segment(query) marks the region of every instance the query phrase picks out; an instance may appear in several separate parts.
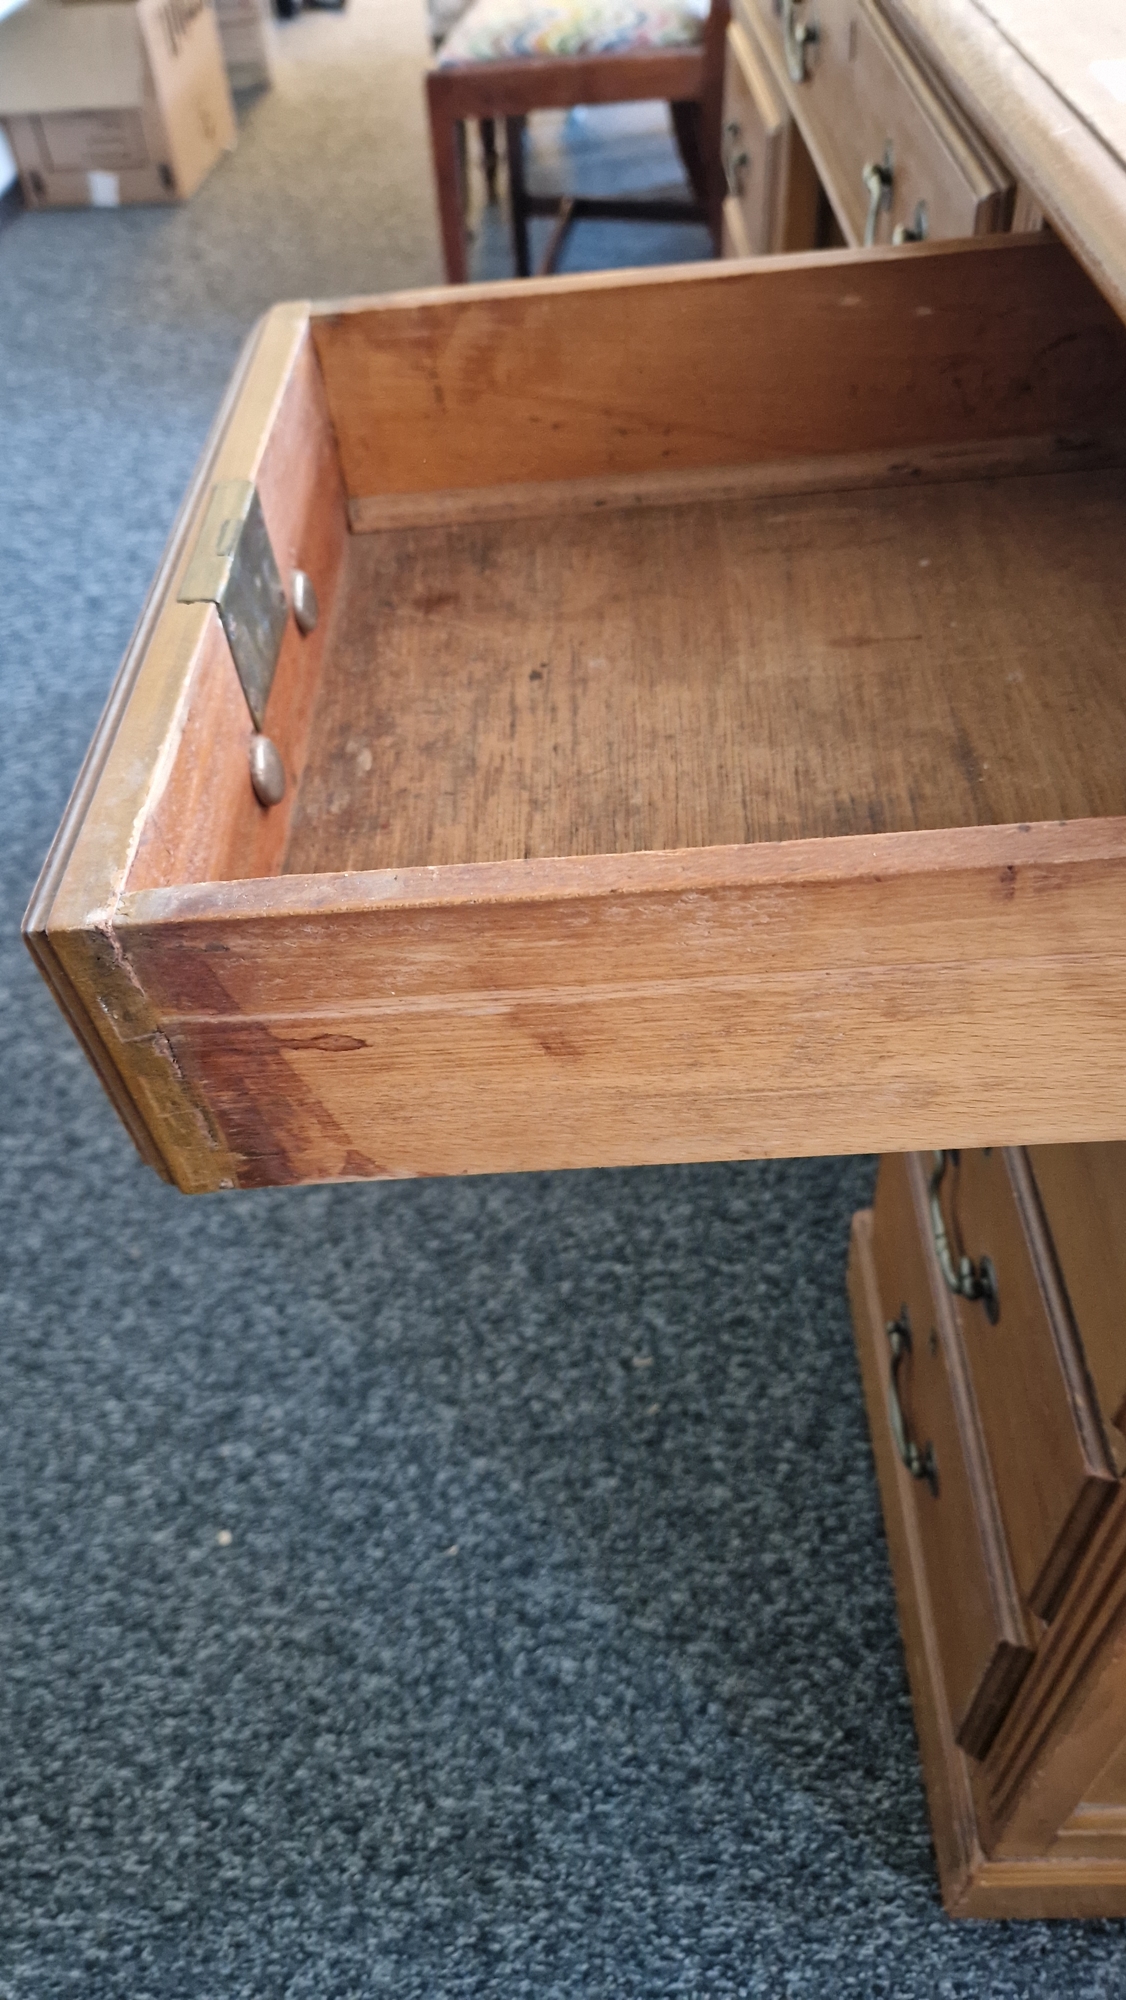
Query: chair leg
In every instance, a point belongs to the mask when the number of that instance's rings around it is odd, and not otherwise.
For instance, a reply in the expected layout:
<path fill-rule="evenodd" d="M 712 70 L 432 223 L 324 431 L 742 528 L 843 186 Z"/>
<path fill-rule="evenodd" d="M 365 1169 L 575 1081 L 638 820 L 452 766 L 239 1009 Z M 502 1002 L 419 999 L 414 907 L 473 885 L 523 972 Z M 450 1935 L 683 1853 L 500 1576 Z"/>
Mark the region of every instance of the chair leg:
<path fill-rule="evenodd" d="M 489 202 L 494 204 L 497 198 L 498 158 L 495 120 L 491 117 L 480 120 L 480 128 L 485 175 Z"/>
<path fill-rule="evenodd" d="M 702 144 L 702 106 L 695 99 L 671 102 L 669 107 L 676 143 L 690 184 L 697 200 L 705 204 L 709 201 L 710 188 L 708 171 Z"/>
<path fill-rule="evenodd" d="M 459 121 L 448 114 L 433 90 L 428 89 L 431 141 L 441 231 L 447 279 L 450 284 L 465 283 L 468 277 L 465 219 L 465 189 L 458 129 Z"/>
<path fill-rule="evenodd" d="M 516 274 L 520 277 L 530 277 L 531 268 L 524 166 L 524 138 L 526 118 L 522 115 L 506 118 L 506 138 L 512 234 Z"/>

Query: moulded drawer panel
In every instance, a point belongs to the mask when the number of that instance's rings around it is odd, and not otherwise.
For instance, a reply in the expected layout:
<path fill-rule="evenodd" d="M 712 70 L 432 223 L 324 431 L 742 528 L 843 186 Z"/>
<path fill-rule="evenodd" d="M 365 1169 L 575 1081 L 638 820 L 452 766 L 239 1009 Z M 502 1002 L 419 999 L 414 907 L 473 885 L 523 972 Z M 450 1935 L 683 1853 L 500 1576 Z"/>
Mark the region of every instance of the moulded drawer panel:
<path fill-rule="evenodd" d="M 742 204 L 730 196 L 723 201 L 721 254 L 725 258 L 745 258 L 753 253 L 746 238 Z"/>
<path fill-rule="evenodd" d="M 1072 1321 L 1026 1156 L 1020 1149 L 995 1149 L 938 1156 L 928 1178 L 944 1227 L 949 1274 L 972 1290 L 984 1287 L 985 1295 L 975 1300 L 952 1293 L 1018 1581 L 1026 1603 L 1042 1617 L 1050 1616 L 1117 1477 L 1106 1447 L 1080 1341 Z"/>
<path fill-rule="evenodd" d="M 930 239 L 971 236 L 1007 227 L 1012 181 L 980 136 L 970 131 L 963 118 L 929 78 L 871 0 L 798 0 L 793 10 L 759 0 L 779 82 L 786 86 L 843 229 L 852 243 L 891 243 L 897 230 L 921 230 Z M 811 38 L 800 53 L 803 81 L 795 82 L 795 26 L 810 29 Z M 878 168 L 878 185 L 865 177 Z"/>
<path fill-rule="evenodd" d="M 979 1435 L 955 1325 L 942 1299 L 935 1297 L 922 1225 L 923 1184 L 917 1156 L 889 1155 L 881 1161 L 873 1218 L 873 1257 L 889 1335 L 888 1358 L 889 1404 L 898 1403 L 907 1440 L 926 1470 L 914 1480 L 917 1518 L 954 1736 L 974 1756 L 983 1755 L 1033 1655 L 1031 1629 L 1023 1616 Z M 893 1339 L 906 1349 L 895 1359 L 891 1343 Z"/>
<path fill-rule="evenodd" d="M 734 247 L 731 254 L 764 255 L 783 247 L 780 240 L 784 193 L 785 153 L 789 116 L 745 30 L 733 23 L 728 29 L 724 81 L 722 148 L 728 195 L 724 210 Z"/>
<path fill-rule="evenodd" d="M 1061 1273 L 1081 1335 L 1083 1348 L 1105 1423 L 1126 1428 L 1126 1144 L 1031 1148 L 1028 1155 Z"/>

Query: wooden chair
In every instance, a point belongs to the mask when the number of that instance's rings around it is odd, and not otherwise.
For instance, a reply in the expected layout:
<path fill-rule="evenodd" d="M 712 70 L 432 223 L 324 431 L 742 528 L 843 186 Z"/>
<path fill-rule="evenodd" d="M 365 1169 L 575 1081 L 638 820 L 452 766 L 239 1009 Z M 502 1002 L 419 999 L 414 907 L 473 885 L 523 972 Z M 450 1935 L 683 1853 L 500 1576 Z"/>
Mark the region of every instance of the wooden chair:
<path fill-rule="evenodd" d="M 428 21 L 432 54 L 437 55 L 446 39 L 473 4 L 475 0 L 428 0 Z M 483 163 L 489 202 L 497 200 L 498 160 L 495 119 L 487 118 L 480 121 Z M 463 185 L 466 177 L 464 125 L 459 134 L 459 144 L 461 151 L 461 172 Z"/>
<path fill-rule="evenodd" d="M 518 276 L 530 275 L 529 217 L 552 214 L 557 221 L 540 271 L 553 270 L 569 227 L 583 218 L 706 222 L 718 249 L 723 190 L 719 143 L 728 0 L 546 0 L 474 0 L 439 50 L 427 79 L 431 137 L 447 276 L 452 284 L 467 280 L 465 154 L 461 133 L 466 120 L 505 120 L 515 263 Z M 526 119 L 535 110 L 656 99 L 669 102 L 674 131 L 692 190 L 692 198 L 594 197 L 529 193 L 525 182 L 523 150 Z"/>

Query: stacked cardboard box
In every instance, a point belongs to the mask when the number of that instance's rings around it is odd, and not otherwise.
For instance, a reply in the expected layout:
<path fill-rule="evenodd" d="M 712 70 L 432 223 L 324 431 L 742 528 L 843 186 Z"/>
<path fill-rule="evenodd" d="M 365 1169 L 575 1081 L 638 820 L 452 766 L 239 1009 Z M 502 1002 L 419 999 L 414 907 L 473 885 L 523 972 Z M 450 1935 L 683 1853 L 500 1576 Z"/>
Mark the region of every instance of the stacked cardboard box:
<path fill-rule="evenodd" d="M 196 190 L 223 150 L 236 145 L 234 115 L 215 16 L 207 0 L 85 0 L 80 6 L 59 0 L 28 0 L 28 5 L 0 22 L 0 111 L 29 206 L 102 206 L 184 200 Z"/>
<path fill-rule="evenodd" d="M 213 0 L 230 83 L 234 90 L 258 88 L 268 85 L 272 79 L 272 27 L 266 0 Z"/>

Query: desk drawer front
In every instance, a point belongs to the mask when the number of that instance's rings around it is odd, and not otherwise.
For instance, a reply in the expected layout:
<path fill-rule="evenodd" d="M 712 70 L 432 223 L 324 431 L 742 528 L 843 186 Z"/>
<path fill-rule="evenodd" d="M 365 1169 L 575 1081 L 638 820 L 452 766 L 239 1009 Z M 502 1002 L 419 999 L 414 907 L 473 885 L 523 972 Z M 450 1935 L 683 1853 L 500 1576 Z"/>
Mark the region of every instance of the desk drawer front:
<path fill-rule="evenodd" d="M 1030 1147 L 1028 1157 L 1062 1277 L 1082 1339 L 1085 1359 L 1096 1391 L 1104 1424 L 1118 1431 L 1110 1440 L 1119 1464 L 1126 1459 L 1126 1301 L 1126 1143 L 1097 1146 Z"/>
<path fill-rule="evenodd" d="M 26 921 L 32 946 L 134 1130 L 184 1189 L 928 1146 L 1119 1137 L 1126 1124 L 1126 802 L 1121 655 L 1126 332 L 1058 243 L 996 240 L 513 285 L 271 315 L 256 339 Z M 253 484 L 291 606 L 264 722 L 288 778 L 281 803 L 262 804 L 250 780 L 253 724 L 220 612 L 181 590 L 217 484 Z M 314 629 L 298 623 L 296 573 L 312 580 L 322 613 Z"/>
<path fill-rule="evenodd" d="M 722 135 L 723 163 L 726 181 L 725 222 L 733 255 L 763 255 L 779 249 L 782 180 L 789 114 L 745 31 L 734 23 L 728 30 L 725 70 Z"/>
<path fill-rule="evenodd" d="M 760 0 L 776 62 L 783 64 L 792 104 L 803 122 L 828 193 L 850 242 L 880 244 L 923 236 L 931 240 L 984 234 L 1007 227 L 1012 188 L 1001 165 L 927 76 L 870 0 Z M 795 35 L 801 26 L 808 36 L 802 51 L 802 82 L 796 82 Z"/>
<path fill-rule="evenodd" d="M 952 1724 L 958 1742 L 970 1755 L 983 1755 L 1033 1655 L 1032 1631 L 1022 1611 L 978 1427 L 957 1324 L 933 1281 L 933 1256 L 925 1236 L 926 1188 L 919 1156 L 888 1155 L 881 1163 L 873 1220 L 873 1248 L 879 1291 L 888 1331 L 888 1413 L 901 1459 L 911 1458 L 917 1518 Z"/>
<path fill-rule="evenodd" d="M 1018 1583 L 1025 1602 L 1040 1616 L 1049 1618 L 1116 1477 L 1104 1443 L 1098 1411 L 1024 1151 L 998 1148 L 935 1156 L 926 1166 L 933 1218 L 941 1227 L 947 1276 L 965 1289 L 950 1296 L 959 1324 Z"/>

